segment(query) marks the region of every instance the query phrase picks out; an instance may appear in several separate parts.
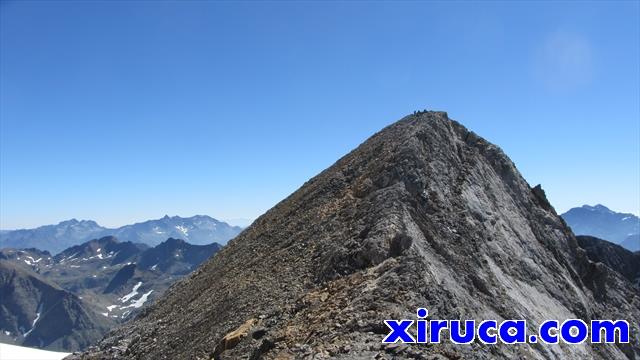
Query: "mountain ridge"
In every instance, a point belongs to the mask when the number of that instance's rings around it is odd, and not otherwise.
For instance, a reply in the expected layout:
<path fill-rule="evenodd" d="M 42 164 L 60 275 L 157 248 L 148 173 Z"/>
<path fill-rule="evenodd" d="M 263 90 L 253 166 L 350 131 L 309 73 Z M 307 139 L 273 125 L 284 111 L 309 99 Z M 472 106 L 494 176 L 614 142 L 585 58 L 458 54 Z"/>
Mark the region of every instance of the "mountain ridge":
<path fill-rule="evenodd" d="M 428 307 L 430 315 L 443 319 L 527 319 L 535 325 L 548 318 L 566 319 L 625 318 L 635 324 L 640 318 L 637 289 L 623 276 L 591 262 L 572 233 L 547 200 L 541 187 L 531 188 L 501 149 L 474 134 L 442 112 L 417 112 L 381 130 L 258 218 L 253 224 L 189 276 L 175 284 L 164 297 L 141 313 L 136 320 L 107 335 L 99 344 L 70 358 L 94 359 L 113 357 L 149 359 L 167 357 L 177 359 L 200 358 L 231 359 L 329 358 L 342 359 L 365 358 L 522 358 L 542 359 L 559 357 L 617 359 L 640 355 L 637 344 L 542 347 L 538 344 L 511 346 L 454 345 L 446 342 L 436 346 L 383 345 L 380 340 L 388 333 L 383 319 L 411 319 L 417 307 Z M 634 324 L 632 337 L 639 334 Z"/>
<path fill-rule="evenodd" d="M 159 219 L 144 221 L 111 229 L 102 226 L 92 220 L 85 220 L 69 219 L 54 225 L 46 225 L 31 229 L 4 230 L 0 235 L 0 248 L 35 248 L 56 253 L 75 245 L 107 236 L 114 236 L 124 242 L 142 243 L 152 246 L 157 245 L 169 238 L 183 238 L 196 245 L 202 245 L 216 242 L 223 244 L 241 232 L 242 228 L 237 226 L 233 226 L 206 215 L 196 215 L 189 217 L 170 216 L 166 215 Z"/>
<path fill-rule="evenodd" d="M 636 251 L 640 250 L 640 218 L 630 213 L 621 213 L 613 211 L 601 204 L 594 205 L 596 206 L 585 205 L 571 209 L 561 215 L 576 235 L 580 235 L 593 236 L 600 239 L 603 239 L 622 246 L 631 251 Z"/>

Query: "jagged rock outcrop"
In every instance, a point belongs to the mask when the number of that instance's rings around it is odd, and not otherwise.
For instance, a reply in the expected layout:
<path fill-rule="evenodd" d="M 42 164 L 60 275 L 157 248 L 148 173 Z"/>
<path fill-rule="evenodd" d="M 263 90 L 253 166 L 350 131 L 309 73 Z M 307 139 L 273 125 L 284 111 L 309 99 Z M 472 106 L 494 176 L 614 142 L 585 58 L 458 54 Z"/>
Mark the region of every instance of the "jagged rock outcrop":
<path fill-rule="evenodd" d="M 532 332 L 544 319 L 595 318 L 627 319 L 633 325 L 633 336 L 637 340 L 640 315 L 640 295 L 628 279 L 591 261 L 563 220 L 552 209 L 541 188 L 532 189 L 501 150 L 439 112 L 418 112 L 382 130 L 266 213 L 195 272 L 171 288 L 164 297 L 133 321 L 108 335 L 97 346 L 73 358 L 91 359 L 120 357 L 142 359 L 264 359 L 313 358 L 362 359 L 380 358 L 473 359 L 516 358 L 541 359 L 620 359 L 640 357 L 638 343 L 615 345 L 492 345 L 421 344 L 384 346 L 381 341 L 387 332 L 383 319 L 415 318 L 416 307 L 427 307 L 433 319 L 527 319 Z M 224 338 L 249 322 L 251 327 L 229 347 Z"/>

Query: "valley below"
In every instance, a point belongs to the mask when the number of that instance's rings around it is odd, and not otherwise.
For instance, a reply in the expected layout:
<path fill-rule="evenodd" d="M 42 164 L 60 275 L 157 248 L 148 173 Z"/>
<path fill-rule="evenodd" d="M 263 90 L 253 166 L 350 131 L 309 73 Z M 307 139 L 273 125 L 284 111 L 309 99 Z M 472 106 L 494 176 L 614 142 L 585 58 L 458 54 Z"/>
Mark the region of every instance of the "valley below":
<path fill-rule="evenodd" d="M 182 240 L 171 238 L 153 247 L 138 243 L 121 242 L 114 237 L 108 236 L 71 247 L 55 255 L 35 249 L 1 249 L 0 255 L 0 342 L 69 352 L 82 349 L 98 340 L 110 329 L 131 319 L 146 306 L 161 296 L 174 282 L 188 274 L 222 247 L 216 243 L 208 245 L 192 245 Z"/>

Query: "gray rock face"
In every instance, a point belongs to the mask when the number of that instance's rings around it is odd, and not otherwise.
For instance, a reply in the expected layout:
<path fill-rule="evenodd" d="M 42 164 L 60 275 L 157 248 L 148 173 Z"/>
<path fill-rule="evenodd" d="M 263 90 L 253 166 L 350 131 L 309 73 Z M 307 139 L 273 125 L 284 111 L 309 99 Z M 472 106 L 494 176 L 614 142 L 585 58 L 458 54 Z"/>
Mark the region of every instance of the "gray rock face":
<path fill-rule="evenodd" d="M 96 346 L 74 358 L 202 359 L 277 358 L 450 358 L 479 359 L 508 358 L 550 359 L 626 359 L 640 356 L 639 344 L 603 345 L 544 346 L 540 344 L 512 345 L 455 345 L 446 341 L 440 344 L 386 345 L 380 343 L 387 332 L 383 319 L 415 319 L 415 308 L 428 307 L 431 319 L 527 319 L 531 333 L 544 319 L 627 319 L 633 326 L 633 337 L 637 340 L 640 317 L 640 294 L 626 278 L 607 267 L 591 262 L 570 231 L 545 198 L 541 187 L 532 190 L 503 152 L 440 112 L 419 112 L 385 128 L 270 210 L 191 275 L 173 286 L 160 301 L 148 308 L 136 320 L 111 333 Z"/>

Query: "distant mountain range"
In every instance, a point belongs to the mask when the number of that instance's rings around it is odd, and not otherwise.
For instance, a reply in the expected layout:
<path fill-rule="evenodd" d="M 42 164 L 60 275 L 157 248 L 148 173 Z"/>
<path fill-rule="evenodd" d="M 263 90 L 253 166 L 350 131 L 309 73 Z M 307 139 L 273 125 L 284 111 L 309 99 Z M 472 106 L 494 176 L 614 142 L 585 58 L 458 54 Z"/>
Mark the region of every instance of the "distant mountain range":
<path fill-rule="evenodd" d="M 121 242 L 114 237 L 108 236 L 71 247 L 54 256 L 48 252 L 35 249 L 0 249 L 0 342 L 56 350 L 73 351 L 82 349 L 101 338 L 107 331 L 116 325 L 132 318 L 135 314 L 164 293 L 166 289 L 178 279 L 189 273 L 221 248 L 221 244 L 193 245 L 181 240 L 171 238 L 154 247 L 130 242 Z"/>
<path fill-rule="evenodd" d="M 61 222 L 56 225 L 46 225 L 34 229 L 4 230 L 0 232 L 0 248 L 35 248 L 48 251 L 54 254 L 72 246 L 77 245 L 90 240 L 107 236 L 114 236 L 123 241 L 127 241 L 154 246 L 169 238 L 179 238 L 198 245 L 210 244 L 215 242 L 223 244 L 240 233 L 242 228 L 237 226 L 233 226 L 205 215 L 197 215 L 187 218 L 166 216 L 160 219 L 147 221 L 124 226 L 114 229 L 103 227 L 91 220 L 79 220 L 73 219 Z"/>
<path fill-rule="evenodd" d="M 640 218 L 632 214 L 615 212 L 603 205 L 598 204 L 594 206 L 584 205 L 580 207 L 573 208 L 561 215 L 576 235 L 587 235 L 592 236 L 609 241 L 622 246 L 631 251 L 640 251 Z"/>

